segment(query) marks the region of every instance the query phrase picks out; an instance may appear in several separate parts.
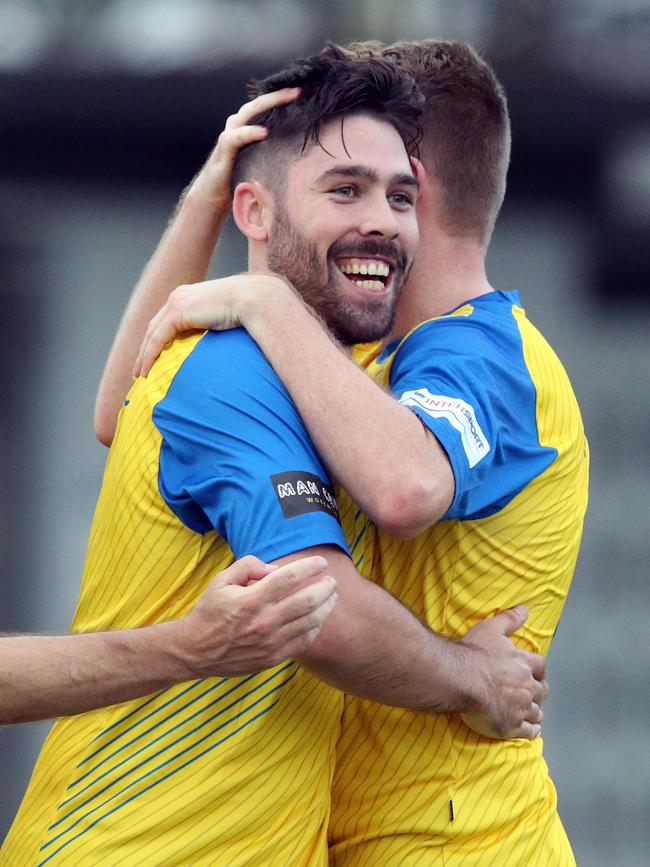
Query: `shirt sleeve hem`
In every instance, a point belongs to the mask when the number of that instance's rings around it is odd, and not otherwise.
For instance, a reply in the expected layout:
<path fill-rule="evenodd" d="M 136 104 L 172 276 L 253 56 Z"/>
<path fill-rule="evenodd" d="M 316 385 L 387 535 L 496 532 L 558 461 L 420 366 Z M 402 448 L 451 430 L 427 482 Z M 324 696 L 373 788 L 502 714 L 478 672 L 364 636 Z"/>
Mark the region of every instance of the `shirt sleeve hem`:
<path fill-rule="evenodd" d="M 298 536 L 294 536 L 283 539 L 274 539 L 272 543 L 257 547 L 250 551 L 236 552 L 237 558 L 250 554 L 255 555 L 265 562 L 269 562 L 291 554 L 298 553 L 308 548 L 333 544 L 340 548 L 350 558 L 349 549 L 343 533 L 313 532 L 315 533 L 302 533 Z"/>

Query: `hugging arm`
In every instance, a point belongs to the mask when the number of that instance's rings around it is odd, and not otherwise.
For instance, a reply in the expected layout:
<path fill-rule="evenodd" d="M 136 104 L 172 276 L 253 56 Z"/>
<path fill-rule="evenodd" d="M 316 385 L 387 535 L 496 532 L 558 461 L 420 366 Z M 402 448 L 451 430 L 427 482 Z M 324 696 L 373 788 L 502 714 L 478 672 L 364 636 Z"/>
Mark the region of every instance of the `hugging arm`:
<path fill-rule="evenodd" d="M 341 350 L 312 311 L 280 276 L 245 274 L 177 288 L 150 325 L 134 371 L 145 374 L 165 343 L 179 332 L 193 328 L 232 328 L 242 324 L 257 342 L 290 393 L 315 444 L 330 472 L 379 527 L 398 538 L 413 537 L 434 523 L 447 511 L 455 492 L 454 474 L 446 452 L 434 436 L 423 426 L 414 413 L 381 388 Z"/>
<path fill-rule="evenodd" d="M 180 284 L 196 282 L 205 279 L 214 250 L 229 213 L 231 204 L 230 185 L 232 166 L 236 154 L 241 147 L 264 138 L 267 131 L 262 127 L 249 124 L 251 119 L 272 107 L 295 99 L 299 92 L 297 88 L 287 88 L 275 93 L 265 94 L 247 103 L 234 115 L 229 118 L 216 146 L 200 171 L 182 195 L 172 220 L 134 290 L 121 321 L 102 376 L 96 400 L 95 415 L 95 434 L 107 447 L 112 442 L 120 409 L 132 382 L 132 368 L 150 320 L 166 301 L 171 291 Z"/>
<path fill-rule="evenodd" d="M 210 332 L 199 339 L 154 412 L 154 421 L 163 439 L 159 468 L 159 487 L 173 513 L 199 533 L 214 528 L 236 554 L 252 550 L 261 558 L 282 563 L 308 555 L 324 555 L 337 585 L 338 603 L 314 644 L 298 657 L 310 670 L 342 690 L 388 704 L 432 712 L 457 712 L 485 715 L 493 732 L 532 736 L 538 732 L 544 663 L 541 658 L 514 649 L 509 643 L 496 655 L 482 648 L 448 641 L 432 631 L 388 592 L 359 575 L 352 563 L 325 471 L 292 401 L 258 347 L 242 329 L 218 334 Z M 522 624 L 524 616 L 515 614 L 510 630 Z M 495 629 L 504 628 L 504 617 L 494 619 Z M 148 380 L 139 382 L 140 392 L 150 387 Z"/>
<path fill-rule="evenodd" d="M 322 553 L 328 558 L 330 572 L 336 577 L 338 603 L 316 640 L 300 655 L 300 661 L 316 674 L 346 692 L 387 704 L 432 713 L 460 712 L 469 726 L 487 736 L 535 738 L 539 733 L 543 715 L 540 707 L 548 691 L 544 681 L 545 663 L 542 657 L 516 649 L 506 638 L 524 623 L 528 612 L 521 606 L 478 624 L 459 642 L 450 641 L 431 630 L 395 598 L 357 573 L 348 557 L 338 549 L 310 549 L 309 554 Z"/>

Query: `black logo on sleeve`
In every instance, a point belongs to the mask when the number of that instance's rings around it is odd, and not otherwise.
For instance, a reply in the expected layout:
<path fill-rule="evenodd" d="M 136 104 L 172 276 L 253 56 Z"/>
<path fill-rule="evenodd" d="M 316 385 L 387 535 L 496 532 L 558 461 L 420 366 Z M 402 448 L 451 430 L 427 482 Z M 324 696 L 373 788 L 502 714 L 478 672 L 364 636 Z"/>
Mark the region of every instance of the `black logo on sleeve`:
<path fill-rule="evenodd" d="M 322 511 L 339 520 L 337 504 L 333 488 L 321 480 L 317 475 L 304 471 L 291 471 L 269 476 L 273 485 L 285 518 L 290 518 L 310 512 Z"/>

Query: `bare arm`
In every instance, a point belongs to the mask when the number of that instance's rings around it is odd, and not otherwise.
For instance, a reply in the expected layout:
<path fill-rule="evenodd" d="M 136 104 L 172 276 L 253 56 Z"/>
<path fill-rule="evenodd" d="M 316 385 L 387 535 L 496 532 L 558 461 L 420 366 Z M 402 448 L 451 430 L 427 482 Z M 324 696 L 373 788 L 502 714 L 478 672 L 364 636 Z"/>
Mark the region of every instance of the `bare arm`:
<path fill-rule="evenodd" d="M 526 613 L 516 609 L 476 625 L 460 644 L 433 633 L 392 596 L 359 576 L 344 553 L 330 546 L 286 557 L 273 572 L 253 557 L 243 558 L 215 579 L 193 611 L 184 619 L 138 629 L 70 636 L 0 636 L 0 725 L 74 714 L 139 697 L 178 682 L 211 675 L 232 676 L 262 670 L 295 655 L 318 676 L 348 692 L 391 704 L 429 712 L 461 712 L 471 727 L 491 737 L 536 737 L 543 717 L 540 707 L 547 693 L 542 658 L 516 649 L 505 637 L 524 623 Z"/>
<path fill-rule="evenodd" d="M 336 604 L 335 581 L 323 573 L 328 563 L 321 557 L 304 558 L 272 571 L 254 557 L 245 557 L 215 578 L 193 611 L 186 618 L 139 629 L 66 636 L 0 636 L 0 725 L 75 714 L 138 697 L 179 682 L 212 675 L 229 676 L 257 672 L 303 651 L 315 638 Z"/>
<path fill-rule="evenodd" d="M 135 366 L 135 373 L 146 373 L 160 350 L 177 332 L 196 327 L 227 328 L 243 325 L 261 348 L 288 389 L 319 452 L 332 473 L 379 527 L 398 537 L 413 537 L 444 515 L 454 495 L 454 475 L 445 451 L 414 415 L 369 378 L 340 349 L 313 314 L 279 276 L 270 275 L 239 275 L 192 286 L 180 286 L 152 322 Z"/>
<path fill-rule="evenodd" d="M 165 302 L 169 294 L 183 279 L 200 280 L 205 278 L 213 251 L 228 214 L 227 208 L 221 211 L 211 208 L 209 202 L 201 198 L 199 190 L 192 185 L 181 202 L 157 249 L 135 288 L 121 321 L 100 381 L 95 408 L 95 432 L 98 439 L 107 446 L 111 444 L 115 432 L 119 411 L 132 382 L 131 368 L 138 344 L 145 332 L 149 320 Z"/>
<path fill-rule="evenodd" d="M 443 515 L 453 499 L 454 477 L 446 452 L 415 415 L 385 391 L 340 350 L 312 313 L 293 292 L 275 285 L 266 291 L 241 294 L 238 299 L 243 324 L 268 358 L 291 395 L 319 453 L 334 476 L 379 527 L 396 537 L 411 537 L 426 529 Z M 281 338 L 291 333 L 291 341 Z"/>
<path fill-rule="evenodd" d="M 195 282 L 205 279 L 214 250 L 230 210 L 230 182 L 233 161 L 239 149 L 249 143 L 263 139 L 267 134 L 264 127 L 247 125 L 251 118 L 275 105 L 296 99 L 300 89 L 292 88 L 264 95 L 244 105 L 237 114 L 229 118 L 215 148 L 199 173 L 182 196 L 174 216 L 134 290 L 120 324 L 103 373 L 96 400 L 95 417 L 95 434 L 103 444 L 111 445 L 120 409 L 132 382 L 132 368 L 150 320 L 166 301 L 171 291 L 182 283 Z"/>
<path fill-rule="evenodd" d="M 375 584 L 362 578 L 342 552 L 332 547 L 309 549 L 308 553 L 325 555 L 337 584 L 338 603 L 318 637 L 300 657 L 302 663 L 320 677 L 346 692 L 388 704 L 428 712 L 462 712 L 471 728 L 493 737 L 536 737 L 543 717 L 540 707 L 547 693 L 544 658 L 516 649 L 506 637 L 525 623 L 527 612 L 522 606 L 480 623 L 460 642 L 453 642 L 433 632 L 395 598 Z"/>

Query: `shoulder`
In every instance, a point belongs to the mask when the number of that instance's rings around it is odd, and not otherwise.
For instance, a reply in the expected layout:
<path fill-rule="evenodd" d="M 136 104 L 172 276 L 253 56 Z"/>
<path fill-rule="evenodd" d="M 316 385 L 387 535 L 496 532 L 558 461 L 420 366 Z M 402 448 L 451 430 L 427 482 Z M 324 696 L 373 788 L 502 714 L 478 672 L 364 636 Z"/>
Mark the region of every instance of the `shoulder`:
<path fill-rule="evenodd" d="M 194 406 L 201 412 L 207 411 L 212 402 L 220 404 L 231 402 L 253 404 L 277 399 L 278 393 L 285 397 L 286 392 L 275 372 L 257 344 L 243 328 L 221 332 L 208 331 L 194 338 L 193 343 L 184 351 L 181 341 L 174 341 L 169 350 L 174 360 L 174 371 L 166 393 L 158 408 L 179 403 L 185 406 Z M 164 355 L 159 361 L 164 364 Z"/>
<path fill-rule="evenodd" d="M 456 356 L 479 356 L 483 358 L 504 349 L 512 350 L 513 346 L 521 343 L 517 319 L 517 311 L 523 312 L 517 293 L 505 292 L 494 292 L 473 300 L 448 313 L 422 322 L 406 335 L 395 350 L 395 361 L 399 362 L 413 353 L 435 350 L 439 352 L 451 351 Z"/>
<path fill-rule="evenodd" d="M 207 331 L 200 337 L 184 360 L 180 369 L 187 377 L 209 372 L 211 380 L 215 376 L 221 379 L 228 377 L 233 370 L 237 370 L 237 379 L 245 374 L 250 365 L 257 367 L 271 367 L 257 344 L 243 328 L 224 331 Z"/>

